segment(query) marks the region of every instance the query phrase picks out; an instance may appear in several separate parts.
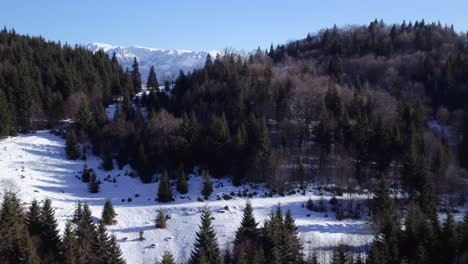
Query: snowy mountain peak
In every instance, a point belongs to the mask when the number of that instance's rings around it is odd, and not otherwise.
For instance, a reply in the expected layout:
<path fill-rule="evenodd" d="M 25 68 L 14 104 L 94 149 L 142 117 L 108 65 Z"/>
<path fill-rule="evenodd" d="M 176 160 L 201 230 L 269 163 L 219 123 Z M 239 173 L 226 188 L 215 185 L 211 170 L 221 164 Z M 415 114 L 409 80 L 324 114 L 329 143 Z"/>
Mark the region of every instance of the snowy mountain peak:
<path fill-rule="evenodd" d="M 120 64 L 125 68 L 131 69 L 134 57 L 138 60 L 143 80 L 145 82 L 149 72 L 150 67 L 154 65 L 158 79 L 163 80 L 172 78 L 178 76 L 179 71 L 182 70 L 186 72 L 203 66 L 207 56 L 209 54 L 214 57 L 218 54 L 218 51 L 197 51 L 170 49 L 163 49 L 138 46 L 122 47 L 104 43 L 88 43 L 83 45 L 84 47 L 93 52 L 100 50 L 102 50 L 110 55 L 115 54 Z"/>

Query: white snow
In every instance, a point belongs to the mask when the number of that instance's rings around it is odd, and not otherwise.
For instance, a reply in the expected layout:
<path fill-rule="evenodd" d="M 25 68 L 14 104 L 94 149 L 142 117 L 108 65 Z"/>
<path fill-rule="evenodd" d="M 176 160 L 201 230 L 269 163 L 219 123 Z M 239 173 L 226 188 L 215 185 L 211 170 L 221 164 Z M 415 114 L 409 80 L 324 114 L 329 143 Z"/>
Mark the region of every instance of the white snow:
<path fill-rule="evenodd" d="M 234 233 L 240 223 L 246 199 L 235 196 L 233 200 L 217 200 L 216 196 L 241 191 L 245 188 L 254 191 L 251 186 L 234 187 L 226 180 L 214 180 L 215 191 L 210 200 L 205 202 L 199 202 L 202 179 L 198 176 L 192 175 L 189 180 L 189 193 L 182 197 L 174 191 L 176 201 L 166 204 L 155 202 L 158 183 L 142 184 L 139 179 L 125 175 L 131 172 L 129 166 L 108 172 L 99 169 L 100 160 L 89 152 L 87 163 L 89 167 L 94 169 L 102 181 L 109 175 L 111 181 L 114 177 L 117 182 L 104 181 L 98 194 L 90 194 L 87 190 L 87 185 L 77 178 L 81 173 L 84 161 L 80 160 L 74 161 L 67 160 L 64 149 L 64 140 L 46 131 L 39 132 L 6 139 L 0 141 L 0 179 L 1 191 L 12 187 L 27 204 L 34 198 L 41 200 L 49 197 L 53 202 L 60 228 L 64 227 L 65 221 L 71 219 L 75 205 L 80 200 L 88 203 L 96 220 L 100 217 L 103 205 L 107 198 L 111 199 L 117 214 L 117 224 L 108 228 L 110 232 L 116 235 L 127 263 L 154 263 L 162 254 L 164 250 L 170 250 L 178 262 L 186 261 L 190 254 L 200 219 L 200 211 L 206 204 L 213 212 L 214 219 L 213 223 L 218 236 L 219 244 L 223 248 L 229 245 L 233 239 Z M 364 247 L 373 238 L 365 219 L 337 221 L 331 211 L 326 218 L 323 213 L 312 212 L 302 207 L 310 196 L 316 203 L 320 198 L 317 189 L 310 189 L 305 196 L 300 194 L 283 197 L 277 196 L 265 198 L 261 196 L 268 190 L 258 187 L 259 196 L 251 198 L 256 219 L 262 225 L 273 207 L 281 203 L 282 207 L 291 209 L 306 250 L 319 249 L 324 259 L 330 252 L 331 246 L 341 243 L 349 243 L 356 247 Z M 167 229 L 161 230 L 154 227 L 153 221 L 159 207 L 171 216 Z M 138 232 L 144 230 L 145 241 L 138 241 Z M 324 193 L 324 198 L 327 204 L 331 194 Z M 132 198 L 133 202 L 128 202 L 127 198 Z M 341 199 L 347 199 L 345 194 Z M 223 209 L 227 205 L 229 210 Z"/>

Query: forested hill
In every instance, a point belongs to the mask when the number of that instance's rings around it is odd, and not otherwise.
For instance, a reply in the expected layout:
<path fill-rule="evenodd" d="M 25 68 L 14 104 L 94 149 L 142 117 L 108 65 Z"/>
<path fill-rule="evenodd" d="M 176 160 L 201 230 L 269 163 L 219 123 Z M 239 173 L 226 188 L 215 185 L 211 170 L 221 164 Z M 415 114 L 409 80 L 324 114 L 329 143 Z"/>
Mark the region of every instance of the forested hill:
<path fill-rule="evenodd" d="M 466 34 L 455 33 L 453 26 L 443 26 L 439 23 L 426 23 L 425 20 L 399 24 L 386 24 L 382 21 L 375 21 L 366 26 L 351 26 L 343 28 L 334 27 L 322 30 L 314 35 L 309 35 L 304 39 L 295 41 L 269 49 L 268 55 L 276 62 L 280 63 L 292 58 L 315 63 L 318 67 L 320 72 L 332 76 L 340 83 L 352 86 L 358 81 L 366 83 L 373 89 L 382 89 L 398 97 L 424 100 L 423 96 L 427 96 L 426 101 L 435 109 L 442 105 L 452 109 L 464 107 L 468 99 L 468 51 Z"/>
<path fill-rule="evenodd" d="M 104 52 L 93 53 L 82 48 L 46 41 L 41 37 L 34 37 L 18 35 L 13 29 L 9 31 L 5 28 L 0 33 L 0 136 L 12 135 L 22 131 L 28 131 L 51 124 L 60 119 L 74 117 L 77 110 L 81 107 L 89 107 L 96 116 L 104 114 L 104 103 L 109 103 L 113 95 L 120 94 L 123 87 L 133 89 L 131 83 L 117 62 L 115 58 L 111 60 Z"/>

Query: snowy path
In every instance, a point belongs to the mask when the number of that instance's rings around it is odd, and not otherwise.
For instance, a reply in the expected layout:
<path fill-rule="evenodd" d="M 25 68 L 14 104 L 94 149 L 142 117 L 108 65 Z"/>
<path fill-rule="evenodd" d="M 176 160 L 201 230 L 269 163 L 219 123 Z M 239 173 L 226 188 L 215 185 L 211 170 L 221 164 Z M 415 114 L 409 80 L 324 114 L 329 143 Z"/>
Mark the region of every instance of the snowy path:
<path fill-rule="evenodd" d="M 197 202 L 202 179 L 197 176 L 191 176 L 189 182 L 189 192 L 184 199 L 177 197 L 175 203 L 161 204 L 154 201 L 157 189 L 157 183 L 143 184 L 138 180 L 124 175 L 131 170 L 127 166 L 121 171 L 117 169 L 107 172 L 98 169 L 100 161 L 88 153 L 88 166 L 94 169 L 101 180 L 107 177 L 116 179 L 116 183 L 104 181 L 98 194 L 88 193 L 86 184 L 82 183 L 76 176 L 81 174 L 84 161 L 70 161 L 66 159 L 64 148 L 64 140 L 45 131 L 0 140 L 0 190 L 7 188 L 14 188 L 23 200 L 28 202 L 34 198 L 38 199 L 51 198 L 62 229 L 65 221 L 71 218 L 75 204 L 79 201 L 86 201 L 90 206 L 96 219 L 100 217 L 102 208 L 106 198 L 111 199 L 115 207 L 118 223 L 109 229 L 117 236 L 127 263 L 154 263 L 164 250 L 170 250 L 178 261 L 184 261 L 189 257 L 195 233 L 198 229 L 201 209 L 206 205 L 210 207 L 215 218 L 214 223 L 220 245 L 225 248 L 232 241 L 234 233 L 240 222 L 245 199 L 237 197 L 228 201 L 216 199 L 216 195 L 228 194 L 251 187 L 234 187 L 226 180 L 214 180 L 214 186 L 218 185 L 210 201 L 206 202 Z M 272 208 L 280 203 L 285 208 L 290 208 L 296 220 L 300 234 L 304 241 L 305 250 L 312 248 L 325 250 L 324 255 L 328 254 L 331 247 L 342 242 L 352 244 L 358 249 L 366 245 L 373 237 L 365 220 L 350 220 L 338 221 L 331 212 L 327 218 L 323 213 L 311 212 L 301 206 L 306 203 L 309 196 L 316 201 L 320 200 L 317 190 L 311 190 L 304 196 L 300 194 L 283 197 L 276 196 L 267 198 L 258 196 L 251 199 L 256 219 L 261 223 L 267 218 Z M 154 229 L 153 220 L 159 207 L 171 216 L 166 230 Z M 138 241 L 138 235 L 140 230 L 144 231 L 145 241 Z M 330 198 L 326 193 L 323 197 L 327 203 Z M 263 195 L 264 190 L 254 190 Z M 129 197 L 133 202 L 126 202 Z M 229 210 L 223 209 L 227 205 Z"/>

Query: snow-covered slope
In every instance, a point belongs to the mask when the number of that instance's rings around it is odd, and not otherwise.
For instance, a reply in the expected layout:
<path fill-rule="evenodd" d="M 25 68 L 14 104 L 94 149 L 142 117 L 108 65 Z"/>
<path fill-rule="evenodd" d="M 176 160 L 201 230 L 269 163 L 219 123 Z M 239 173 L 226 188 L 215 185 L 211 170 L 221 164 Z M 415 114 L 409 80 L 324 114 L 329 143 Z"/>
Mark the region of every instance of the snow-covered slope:
<path fill-rule="evenodd" d="M 103 43 L 89 43 L 82 46 L 94 52 L 101 49 L 108 53 L 110 56 L 115 52 L 117 58 L 120 64 L 125 68 L 131 68 L 135 56 L 138 60 L 143 80 L 145 82 L 149 72 L 151 65 L 154 65 L 157 75 L 160 80 L 165 80 L 166 78 L 177 77 L 180 70 L 189 71 L 204 65 L 207 55 L 216 56 L 217 52 L 213 51 L 208 52 L 204 51 L 172 50 L 174 49 L 169 50 L 141 47 L 142 46 L 121 47 Z"/>
<path fill-rule="evenodd" d="M 116 178 L 116 183 L 104 181 L 98 194 L 90 194 L 87 190 L 87 185 L 77 178 L 84 165 L 84 161 L 71 161 L 66 159 L 64 148 L 64 140 L 46 131 L 41 131 L 36 133 L 0 140 L 0 191 L 9 188 L 14 188 L 25 202 L 30 202 L 33 198 L 40 199 L 51 198 L 62 229 L 65 221 L 71 219 L 75 204 L 79 201 L 87 202 L 90 206 L 94 217 L 99 218 L 106 198 L 110 198 L 115 207 L 118 223 L 109 228 L 117 237 L 127 263 L 154 263 L 162 254 L 164 250 L 171 250 L 178 262 L 185 261 L 190 255 L 194 237 L 199 225 L 201 209 L 206 205 L 213 211 L 215 229 L 218 235 L 219 244 L 223 248 L 230 245 L 237 227 L 239 226 L 246 198 L 235 197 L 231 201 L 216 197 L 248 188 L 250 192 L 255 190 L 250 186 L 234 187 L 226 180 L 214 180 L 215 189 L 212 198 L 206 202 L 199 202 L 202 178 L 191 174 L 189 181 L 189 193 L 182 197 L 177 194 L 174 202 L 166 204 L 155 202 L 158 183 L 142 184 L 139 179 L 126 176 L 130 171 L 129 167 L 108 172 L 99 169 L 100 162 L 98 158 L 88 153 L 87 165 L 96 171 L 100 180 Z M 260 194 L 251 198 L 255 216 L 261 224 L 267 217 L 273 207 L 281 203 L 283 207 L 291 209 L 304 244 L 305 250 L 318 249 L 324 258 L 330 251 L 331 247 L 339 243 L 351 244 L 358 250 L 363 248 L 373 238 L 365 220 L 351 220 L 337 221 L 332 213 L 328 212 L 328 217 L 323 213 L 312 212 L 303 207 L 309 197 L 317 202 L 320 198 L 318 191 L 312 188 L 307 191 L 306 195 L 296 194 L 284 197 L 262 197 L 266 190 L 260 187 L 254 191 Z M 153 220 L 159 207 L 172 217 L 168 222 L 168 228 L 164 230 L 154 228 Z M 138 232 L 144 230 L 145 241 L 138 241 Z M 331 196 L 324 192 L 324 198 L 327 202 Z"/>

